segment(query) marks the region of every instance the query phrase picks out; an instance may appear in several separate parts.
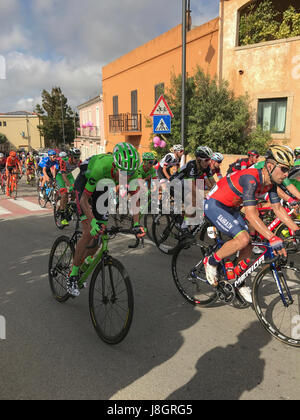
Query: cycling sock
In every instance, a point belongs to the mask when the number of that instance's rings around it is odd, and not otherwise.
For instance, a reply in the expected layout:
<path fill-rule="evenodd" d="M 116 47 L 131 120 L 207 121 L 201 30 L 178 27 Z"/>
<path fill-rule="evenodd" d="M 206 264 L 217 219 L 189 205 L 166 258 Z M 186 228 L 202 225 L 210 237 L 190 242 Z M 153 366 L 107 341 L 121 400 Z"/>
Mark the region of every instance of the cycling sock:
<path fill-rule="evenodd" d="M 73 265 L 72 271 L 70 275 L 70 277 L 74 276 L 78 276 L 79 272 L 79 268 L 81 267 Z"/>
<path fill-rule="evenodd" d="M 216 254 L 215 252 L 214 254 L 209 257 L 208 263 L 211 265 L 216 267 L 221 261 L 221 260 Z"/>

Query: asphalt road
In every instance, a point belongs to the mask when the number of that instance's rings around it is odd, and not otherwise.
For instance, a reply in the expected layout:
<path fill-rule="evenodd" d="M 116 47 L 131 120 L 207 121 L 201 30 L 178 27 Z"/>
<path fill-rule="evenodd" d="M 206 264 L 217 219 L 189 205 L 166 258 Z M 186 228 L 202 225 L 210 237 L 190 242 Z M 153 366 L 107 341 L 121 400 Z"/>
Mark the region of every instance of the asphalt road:
<path fill-rule="evenodd" d="M 53 299 L 49 289 L 47 269 L 49 251 L 56 237 L 61 234 L 54 226 L 51 215 L 21 219 L 0 221 L 0 315 L 6 318 L 6 340 L 0 340 L 0 399 L 59 399 L 138 400 L 241 399 L 300 399 L 299 383 L 300 375 L 299 359 L 300 349 L 289 347 L 273 339 L 260 325 L 252 309 L 238 310 L 226 305 L 208 309 L 195 308 L 184 302 L 173 284 L 170 258 L 162 254 L 149 242 L 144 249 L 128 250 L 128 237 L 120 237 L 110 243 L 111 254 L 122 261 L 130 274 L 134 289 L 135 311 L 131 329 L 125 341 L 116 346 L 109 346 L 103 343 L 95 333 L 89 316 L 87 290 L 77 299 L 60 305 Z"/>

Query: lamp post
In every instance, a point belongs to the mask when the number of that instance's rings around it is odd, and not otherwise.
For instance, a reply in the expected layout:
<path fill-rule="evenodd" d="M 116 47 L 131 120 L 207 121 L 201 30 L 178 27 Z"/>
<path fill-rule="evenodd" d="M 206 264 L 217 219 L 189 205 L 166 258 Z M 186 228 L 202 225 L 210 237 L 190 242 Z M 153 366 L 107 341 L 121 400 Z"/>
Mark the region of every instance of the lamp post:
<path fill-rule="evenodd" d="M 62 122 L 62 126 L 63 140 L 64 148 L 65 146 L 65 137 L 64 122 L 63 106 L 62 99 L 62 94 L 60 97 L 61 102 L 61 106 Z"/>
<path fill-rule="evenodd" d="M 181 143 L 184 148 L 185 145 L 185 103 L 186 81 L 186 26 L 187 4 L 187 0 L 182 0 L 182 95 L 181 118 Z"/>

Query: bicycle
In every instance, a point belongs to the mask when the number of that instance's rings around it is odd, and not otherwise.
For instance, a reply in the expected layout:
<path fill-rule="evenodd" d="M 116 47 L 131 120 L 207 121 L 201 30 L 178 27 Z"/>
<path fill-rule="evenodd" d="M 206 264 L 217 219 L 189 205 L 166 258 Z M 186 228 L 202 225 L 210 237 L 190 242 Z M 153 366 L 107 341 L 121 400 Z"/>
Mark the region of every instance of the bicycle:
<path fill-rule="evenodd" d="M 19 175 L 17 170 L 14 170 L 10 173 L 8 181 L 7 190 L 9 198 L 13 198 L 15 201 L 17 197 L 18 188 L 17 190 L 18 182 L 19 178 L 22 178 Z"/>
<path fill-rule="evenodd" d="M 225 243 L 220 238 L 217 232 L 214 246 L 208 246 L 205 242 L 197 240 L 186 240 L 181 243 L 172 259 L 172 274 L 177 289 L 188 303 L 201 307 L 208 307 L 219 301 L 241 308 L 250 306 L 239 294 L 238 289 L 246 280 L 252 274 L 259 269 L 253 281 L 252 290 L 253 307 L 260 322 L 263 326 L 272 336 L 286 344 L 300 348 L 300 330 L 299 326 L 300 314 L 299 302 L 300 298 L 300 269 L 292 262 L 288 263 L 287 259 L 276 256 L 268 243 L 262 241 L 251 244 L 263 249 L 260 255 L 256 256 L 244 273 L 235 280 L 231 281 L 227 280 L 224 260 L 218 267 L 218 285 L 215 289 L 207 282 L 203 260 L 203 255 L 210 255 L 218 250 Z M 285 241 L 289 254 L 299 252 L 300 246 L 294 236 Z M 199 259 L 199 250 L 201 250 L 202 255 Z M 260 268 L 263 264 L 265 267 Z"/>
<path fill-rule="evenodd" d="M 107 229 L 105 233 L 94 240 L 94 242 L 89 248 L 93 248 L 98 245 L 99 248 L 92 262 L 85 272 L 80 269 L 80 277 L 78 285 L 79 289 L 87 288 L 87 280 L 92 273 L 91 282 L 89 288 L 89 310 L 93 326 L 97 334 L 105 343 L 114 345 L 119 343 L 127 336 L 132 322 L 134 307 L 134 299 L 132 285 L 128 274 L 121 262 L 110 256 L 108 248 L 108 241 L 120 233 L 133 233 L 131 229 L 124 229 L 114 226 Z M 71 239 L 65 236 L 58 237 L 52 247 L 50 254 L 48 271 L 50 287 L 55 300 L 61 303 L 65 302 L 71 297 L 68 293 L 66 284 L 71 270 L 76 244 L 82 234 L 79 228 L 79 220 L 76 225 L 75 231 Z M 137 237 L 135 244 L 128 247 L 135 248 L 139 245 L 140 241 Z"/>
<path fill-rule="evenodd" d="M 49 183 L 46 182 L 43 189 L 42 190 L 39 184 L 38 191 L 38 201 L 41 208 L 45 208 L 46 207 L 48 202 L 50 202 L 53 207 L 55 202 L 56 202 L 56 198 L 59 193 L 59 191 L 54 181 L 50 181 Z"/>
<path fill-rule="evenodd" d="M 5 169 L 1 171 L 0 172 L 0 189 L 3 195 L 4 194 L 5 196 L 6 192 L 6 178 Z"/>
<path fill-rule="evenodd" d="M 74 198 L 74 193 L 68 193 L 68 199 L 69 197 L 72 199 L 67 201 L 66 208 L 63 212 L 60 209 L 61 195 L 58 190 L 55 196 L 55 197 L 53 205 L 53 209 L 54 221 L 56 226 L 59 230 L 63 230 L 66 226 L 61 224 L 61 221 L 62 217 L 66 217 L 66 221 L 70 222 L 73 220 L 77 222 L 79 219 L 79 217 L 77 209 L 77 205 L 75 201 L 71 198 Z"/>

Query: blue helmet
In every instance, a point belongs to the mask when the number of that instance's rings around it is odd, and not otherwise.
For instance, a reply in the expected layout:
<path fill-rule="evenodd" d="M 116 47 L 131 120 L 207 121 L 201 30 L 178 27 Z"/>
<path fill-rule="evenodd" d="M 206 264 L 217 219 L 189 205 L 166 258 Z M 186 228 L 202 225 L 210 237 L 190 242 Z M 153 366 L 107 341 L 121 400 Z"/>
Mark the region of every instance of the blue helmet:
<path fill-rule="evenodd" d="M 48 152 L 48 156 L 56 156 L 56 151 L 52 150 L 49 150 Z"/>

